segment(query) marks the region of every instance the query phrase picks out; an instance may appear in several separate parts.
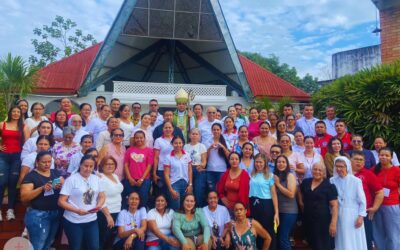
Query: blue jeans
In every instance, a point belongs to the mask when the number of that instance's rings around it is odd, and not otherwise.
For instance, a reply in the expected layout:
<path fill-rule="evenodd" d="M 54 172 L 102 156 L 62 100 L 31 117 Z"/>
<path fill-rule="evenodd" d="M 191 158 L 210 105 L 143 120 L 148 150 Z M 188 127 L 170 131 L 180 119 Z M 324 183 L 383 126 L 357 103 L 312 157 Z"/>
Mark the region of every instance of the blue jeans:
<path fill-rule="evenodd" d="M 157 246 L 149 246 L 145 249 L 150 250 L 179 250 L 179 248 L 176 248 L 171 246 L 166 242 L 160 239 L 158 240 L 157 240 L 159 245 Z M 168 235 L 168 237 L 173 237 L 172 235 Z"/>
<path fill-rule="evenodd" d="M 124 179 L 122 182 L 123 186 L 124 186 L 124 190 L 122 194 L 123 196 L 122 198 L 123 208 L 127 208 L 127 197 L 133 192 L 138 192 L 140 197 L 140 206 L 147 206 L 150 188 L 151 186 L 151 180 L 149 179 L 145 179 L 140 187 L 135 186 L 131 186 L 128 180 Z"/>
<path fill-rule="evenodd" d="M 224 173 L 225 172 L 221 172 L 207 171 L 207 173 L 206 174 L 208 191 L 216 191 L 216 186 L 219 181 Z"/>
<path fill-rule="evenodd" d="M 280 250 L 291 250 L 291 244 L 289 238 L 289 236 L 296 222 L 297 218 L 297 214 L 279 213 L 280 221 L 278 229 L 278 240 L 280 248 Z"/>
<path fill-rule="evenodd" d="M 207 180 L 206 171 L 200 171 L 202 172 L 197 171 L 196 167 L 192 165 L 193 179 L 193 193 L 195 197 L 196 201 L 196 206 L 199 207 L 204 207 L 206 204 L 206 192 L 205 192 L 207 184 Z"/>
<path fill-rule="evenodd" d="M 87 250 L 99 250 L 99 233 L 98 224 L 97 220 L 85 223 L 73 223 L 64 218 L 63 221 L 63 225 L 69 244 L 69 250 L 80 250 L 82 245 L 85 245 Z"/>
<path fill-rule="evenodd" d="M 43 210 L 39 210 L 31 208 L 28 208 L 25 214 L 25 219 L 24 221 L 26 226 L 29 233 L 30 242 L 35 250 L 41 250 L 43 249 L 48 250 L 53 242 L 55 238 L 59 225 L 59 210 L 49 210 L 47 211 Z"/>
<path fill-rule="evenodd" d="M 13 210 L 15 202 L 17 195 L 17 184 L 19 177 L 21 165 L 20 153 L 8 153 L 0 152 L 0 205 L 2 204 L 4 195 L 5 187 L 8 187 L 8 208 Z"/>
<path fill-rule="evenodd" d="M 181 179 L 176 182 L 172 184 L 172 189 L 178 192 L 178 197 L 177 199 L 173 199 L 171 193 L 168 192 L 168 204 L 171 209 L 175 210 L 175 211 L 179 209 L 181 205 L 181 202 L 186 193 L 186 188 L 188 187 L 188 183 L 183 179 Z"/>

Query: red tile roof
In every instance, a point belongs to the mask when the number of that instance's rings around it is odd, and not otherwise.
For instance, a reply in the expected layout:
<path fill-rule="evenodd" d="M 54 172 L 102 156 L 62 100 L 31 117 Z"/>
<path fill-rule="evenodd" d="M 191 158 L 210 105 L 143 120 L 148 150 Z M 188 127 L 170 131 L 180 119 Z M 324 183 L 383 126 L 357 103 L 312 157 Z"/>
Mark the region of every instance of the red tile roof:
<path fill-rule="evenodd" d="M 82 84 L 99 49 L 102 43 L 98 43 L 75 54 L 55 62 L 47 66 L 40 70 L 40 78 L 38 88 L 33 92 L 40 94 L 76 94 Z M 243 56 L 239 55 L 240 60 L 244 71 L 252 92 L 255 97 L 265 96 L 273 100 L 277 100 L 285 96 L 289 96 L 298 101 L 307 101 L 311 98 L 307 93 L 297 88 L 291 84 L 265 69 Z"/>
<path fill-rule="evenodd" d="M 286 81 L 245 57 L 245 56 L 239 54 L 239 58 L 241 62 L 243 69 L 252 92 L 255 97 L 267 97 L 273 100 L 278 100 L 286 96 L 290 97 L 297 101 L 310 101 L 310 95 L 304 91 L 296 87 L 290 83 Z"/>
<path fill-rule="evenodd" d="M 99 49 L 102 43 L 98 43 L 77 53 L 48 65 L 39 71 L 40 77 L 38 87 L 34 92 L 38 94 L 44 93 L 45 94 L 76 94 L 82 84 Z"/>

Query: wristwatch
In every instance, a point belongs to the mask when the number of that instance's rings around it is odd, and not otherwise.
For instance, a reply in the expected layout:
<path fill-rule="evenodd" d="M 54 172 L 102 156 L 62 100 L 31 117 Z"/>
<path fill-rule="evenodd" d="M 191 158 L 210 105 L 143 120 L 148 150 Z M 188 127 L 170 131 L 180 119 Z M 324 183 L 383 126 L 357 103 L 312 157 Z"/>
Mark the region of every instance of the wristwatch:
<path fill-rule="evenodd" d="M 189 186 L 192 186 L 192 183 L 189 183 Z"/>

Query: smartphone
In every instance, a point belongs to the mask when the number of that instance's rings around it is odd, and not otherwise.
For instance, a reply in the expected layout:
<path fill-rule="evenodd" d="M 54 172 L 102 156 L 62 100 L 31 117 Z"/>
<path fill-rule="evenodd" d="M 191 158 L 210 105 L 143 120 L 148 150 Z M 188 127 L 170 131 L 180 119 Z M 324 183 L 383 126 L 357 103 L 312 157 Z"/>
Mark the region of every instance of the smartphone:
<path fill-rule="evenodd" d="M 96 208 L 94 208 L 87 211 L 90 213 L 94 213 L 98 212 L 98 209 Z"/>
<path fill-rule="evenodd" d="M 53 180 L 51 186 L 52 184 L 52 188 L 56 188 L 55 187 L 59 182 L 60 184 L 61 178 L 60 176 L 59 178 L 57 178 Z"/>

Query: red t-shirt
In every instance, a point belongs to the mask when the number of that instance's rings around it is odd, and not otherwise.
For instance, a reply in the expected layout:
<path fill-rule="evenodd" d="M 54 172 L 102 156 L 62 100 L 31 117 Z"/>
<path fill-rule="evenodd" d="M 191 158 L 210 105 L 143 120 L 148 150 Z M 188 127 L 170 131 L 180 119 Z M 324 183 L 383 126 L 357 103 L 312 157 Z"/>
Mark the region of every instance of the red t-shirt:
<path fill-rule="evenodd" d="M 339 138 L 337 135 L 336 138 L 338 138 L 342 141 L 343 145 L 343 152 L 346 153 L 350 150 L 352 150 L 353 149 L 351 143 L 351 134 L 347 132 L 346 132 L 343 137 L 344 138 Z"/>
<path fill-rule="evenodd" d="M 381 170 L 377 176 L 384 189 L 385 196 L 382 205 L 399 205 L 400 203 L 399 192 L 398 190 L 400 182 L 400 168 L 396 167 L 392 167 L 388 169 L 381 169 Z M 374 171 L 375 167 L 370 170 Z M 385 188 L 387 190 L 385 193 Z M 386 193 L 387 191 L 389 194 Z"/>
<path fill-rule="evenodd" d="M 376 192 L 380 191 L 383 188 L 377 177 L 378 176 L 373 175 L 375 174 L 369 170 L 365 168 L 362 168 L 355 176 L 361 179 L 363 187 L 364 192 L 366 197 L 367 206 L 365 207 L 369 208 L 373 206 L 373 204 L 375 197 Z"/>
<path fill-rule="evenodd" d="M 147 147 L 142 149 L 141 148 L 133 147 L 129 147 L 125 154 L 124 162 L 124 166 L 127 162 L 129 167 L 129 172 L 132 178 L 136 180 L 141 179 L 148 165 L 152 165 L 153 163 L 153 150 Z M 148 175 L 144 178 L 148 179 L 150 175 Z"/>
<path fill-rule="evenodd" d="M 328 145 L 329 141 L 332 137 L 331 135 L 327 134 L 326 134 L 322 137 L 315 136 L 314 139 L 315 147 L 320 149 L 320 154 L 324 157 L 328 150 Z"/>

